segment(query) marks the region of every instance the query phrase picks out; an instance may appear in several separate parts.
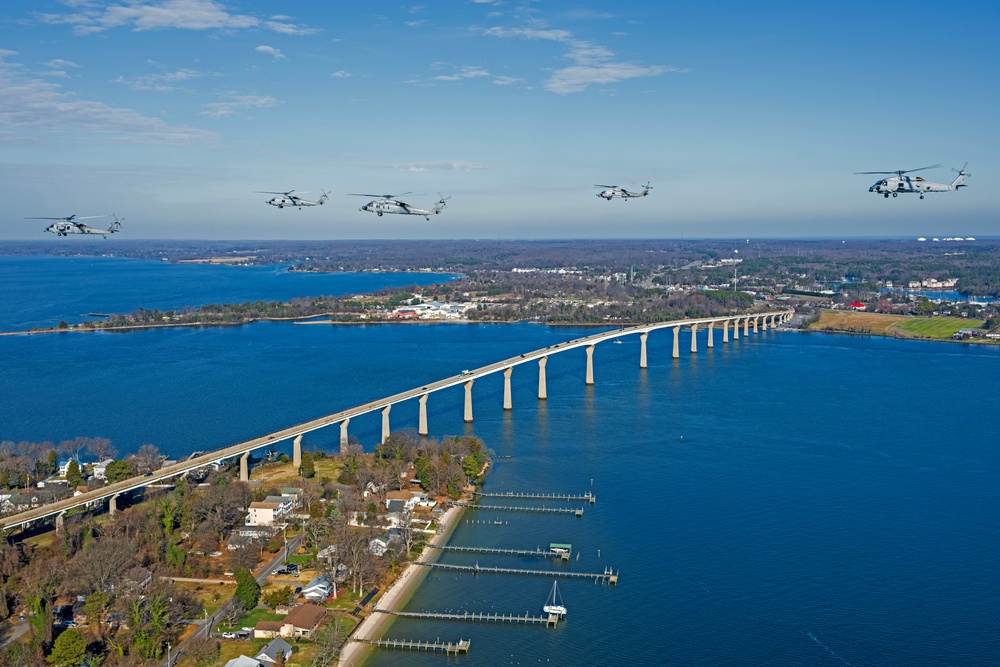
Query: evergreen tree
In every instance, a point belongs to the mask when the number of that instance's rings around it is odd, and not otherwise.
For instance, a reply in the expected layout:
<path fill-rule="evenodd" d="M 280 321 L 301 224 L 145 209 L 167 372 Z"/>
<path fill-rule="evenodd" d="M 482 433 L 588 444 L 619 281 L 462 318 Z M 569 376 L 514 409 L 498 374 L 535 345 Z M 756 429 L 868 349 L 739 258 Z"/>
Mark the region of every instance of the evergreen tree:
<path fill-rule="evenodd" d="M 245 568 L 236 568 L 234 571 L 234 577 L 237 583 L 236 591 L 234 595 L 248 612 L 256 607 L 260 597 L 260 588 L 249 569 Z"/>
<path fill-rule="evenodd" d="M 299 470 L 300 477 L 311 478 L 315 476 L 315 469 L 314 458 L 311 452 L 308 450 L 302 453 L 301 464 Z"/>
<path fill-rule="evenodd" d="M 67 467 L 66 478 L 71 489 L 74 489 L 84 483 L 79 464 L 75 459 L 71 459 Z"/>
<path fill-rule="evenodd" d="M 53 645 L 52 651 L 46 659 L 49 663 L 57 667 L 77 667 L 83 663 L 86 657 L 87 642 L 79 632 L 71 628 L 62 632 L 56 639 Z"/>

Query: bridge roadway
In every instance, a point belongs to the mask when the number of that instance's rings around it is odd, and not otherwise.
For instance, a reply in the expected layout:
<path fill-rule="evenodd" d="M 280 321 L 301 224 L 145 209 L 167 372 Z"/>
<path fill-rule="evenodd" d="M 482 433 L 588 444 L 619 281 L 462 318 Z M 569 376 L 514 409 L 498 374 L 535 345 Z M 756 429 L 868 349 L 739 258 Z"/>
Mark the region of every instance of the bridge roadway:
<path fill-rule="evenodd" d="M 465 422 L 472 422 L 472 385 L 476 379 L 495 373 L 505 374 L 504 409 L 511 410 L 510 376 L 514 367 L 532 362 L 538 363 L 538 399 L 546 399 L 545 364 L 548 356 L 583 347 L 587 353 L 586 384 L 594 384 L 592 358 L 595 346 L 599 343 L 631 335 L 639 335 L 641 342 L 640 368 L 646 368 L 646 338 L 650 332 L 662 329 L 674 329 L 673 358 L 679 357 L 678 335 L 682 328 L 692 329 L 691 352 L 697 352 L 697 331 L 699 326 L 708 326 L 708 347 L 714 346 L 713 329 L 717 324 L 722 326 L 724 343 L 729 341 L 729 325 L 732 324 L 734 340 L 739 337 L 741 324 L 744 338 L 757 331 L 760 324 L 766 329 L 788 320 L 795 311 L 783 310 L 758 313 L 671 321 L 625 327 L 559 343 L 497 362 L 412 389 L 283 429 L 164 467 L 146 476 L 132 478 L 70 498 L 19 513 L 0 518 L 0 530 L 26 526 L 36 521 L 65 514 L 68 510 L 82 506 L 92 506 L 109 499 L 113 513 L 115 497 L 148 486 L 163 483 L 173 478 L 231 457 L 241 457 L 241 479 L 248 479 L 247 457 L 251 451 L 289 439 L 294 439 L 295 465 L 299 463 L 301 435 L 336 424 L 341 425 L 341 444 L 345 447 L 347 440 L 347 426 L 351 418 L 378 410 L 382 411 L 382 440 L 389 435 L 389 411 L 393 405 L 417 398 L 420 402 L 420 418 L 418 433 L 427 436 L 426 401 L 431 393 L 461 385 L 465 387 Z"/>

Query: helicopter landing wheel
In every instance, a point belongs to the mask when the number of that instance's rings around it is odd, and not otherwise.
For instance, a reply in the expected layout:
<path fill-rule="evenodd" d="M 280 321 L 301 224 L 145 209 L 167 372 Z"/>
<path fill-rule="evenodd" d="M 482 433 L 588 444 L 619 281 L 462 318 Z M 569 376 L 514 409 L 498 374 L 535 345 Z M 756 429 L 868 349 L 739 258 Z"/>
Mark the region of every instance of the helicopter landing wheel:
<path fill-rule="evenodd" d="M 889 198 L 889 194 L 887 193 L 885 193 L 884 196 L 884 198 Z"/>
<path fill-rule="evenodd" d="M 898 197 L 898 193 L 892 193 L 892 195 L 894 198 Z"/>
<path fill-rule="evenodd" d="M 383 214 L 382 212 L 377 212 L 377 214 L 380 218 Z"/>
<path fill-rule="evenodd" d="M 924 200 L 924 195 L 921 194 L 919 198 L 922 200 L 923 198 Z"/>

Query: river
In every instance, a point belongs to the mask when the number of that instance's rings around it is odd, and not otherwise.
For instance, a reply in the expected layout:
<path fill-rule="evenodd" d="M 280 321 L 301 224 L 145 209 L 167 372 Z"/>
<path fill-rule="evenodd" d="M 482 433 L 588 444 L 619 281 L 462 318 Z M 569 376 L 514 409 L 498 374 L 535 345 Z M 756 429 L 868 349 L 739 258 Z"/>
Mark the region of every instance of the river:
<path fill-rule="evenodd" d="M 501 456 L 487 478 L 486 491 L 596 493 L 582 517 L 467 511 L 451 544 L 531 548 L 569 542 L 579 557 L 564 565 L 531 559 L 445 554 L 443 562 L 596 572 L 612 566 L 622 577 L 615 587 L 580 581 L 559 582 L 568 618 L 558 629 L 403 620 L 391 626 L 391 638 L 473 640 L 463 665 L 534 664 L 781 665 L 983 665 L 1000 655 L 1000 569 L 996 565 L 1000 463 L 995 407 L 1000 397 L 1000 351 L 992 347 L 773 330 L 732 342 L 689 354 L 684 333 L 681 360 L 670 359 L 671 335 L 664 330 L 649 337 L 649 369 L 638 369 L 638 338 L 595 348 L 595 386 L 585 386 L 583 350 L 552 356 L 547 366 L 548 401 L 538 402 L 535 364 L 517 367 L 512 378 L 514 410 L 503 412 L 501 375 L 475 381 L 473 425 L 463 424 L 461 387 L 432 395 L 428 406 L 431 437 L 474 432 Z M 172 456 L 225 445 L 596 330 L 532 325 L 379 325 L 333 326 L 262 322 L 243 327 L 0 337 L 0 439 L 53 441 L 80 436 L 107 436 L 123 452 L 151 442 Z M 432 572 L 410 601 L 409 610 L 540 613 L 552 578 Z M 441 655 L 376 652 L 374 665 L 439 665 Z M 351 431 L 370 450 L 380 435 L 378 414 L 350 421 Z M 416 427 L 417 404 L 393 407 L 392 428 Z M 307 434 L 307 447 L 337 448 L 338 428 Z"/>

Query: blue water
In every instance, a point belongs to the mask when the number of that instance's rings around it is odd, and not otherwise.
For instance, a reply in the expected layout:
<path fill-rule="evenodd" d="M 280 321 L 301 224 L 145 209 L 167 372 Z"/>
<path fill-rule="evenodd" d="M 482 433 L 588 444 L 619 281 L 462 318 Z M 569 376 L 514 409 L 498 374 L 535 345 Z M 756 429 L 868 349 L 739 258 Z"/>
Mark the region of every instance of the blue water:
<path fill-rule="evenodd" d="M 16 331 L 39 327 L 52 327 L 63 321 L 71 324 L 100 318 L 86 317 L 86 313 L 129 313 L 141 307 L 166 311 L 189 306 L 256 301 L 282 301 L 305 296 L 336 296 L 396 286 L 425 285 L 455 278 L 450 274 L 410 273 L 382 273 L 376 274 L 289 272 L 286 265 L 236 266 L 193 264 L 171 264 L 163 261 L 94 257 L 0 256 L 0 284 L 4 287 L 0 313 L 0 331 Z"/>
<path fill-rule="evenodd" d="M 1000 349 L 971 345 L 770 331 L 706 350 L 703 331 L 699 354 L 670 359 L 671 336 L 663 331 L 649 337 L 649 369 L 638 369 L 638 339 L 596 347 L 594 387 L 585 387 L 582 349 L 549 358 L 547 402 L 538 402 L 534 363 L 513 372 L 513 412 L 503 412 L 500 375 L 475 381 L 475 423 L 463 424 L 461 388 L 433 394 L 428 404 L 431 435 L 475 433 L 502 456 L 488 477 L 486 490 L 597 493 L 582 517 L 467 512 L 451 543 L 527 548 L 568 541 L 581 556 L 567 565 L 526 559 L 448 554 L 443 561 L 597 572 L 609 565 L 622 573 L 617 588 L 567 580 L 559 584 L 569 617 L 558 629 L 397 620 L 389 636 L 416 639 L 472 639 L 472 651 L 457 661 L 465 665 L 532 664 L 579 665 L 993 665 L 1000 654 L 1000 569 L 995 562 L 1000 536 L 996 405 L 1000 396 Z M 0 439 L 57 440 L 79 436 L 107 436 L 123 451 L 151 442 L 172 455 L 228 444 L 470 368 L 594 331 L 526 324 L 341 326 L 260 323 L 236 328 L 0 337 Z M 409 609 L 538 613 L 552 584 L 549 578 L 434 573 L 417 590 Z M 376 665 L 440 665 L 444 656 L 380 652 L 370 662 Z M 380 416 L 352 419 L 350 429 L 369 450 L 379 438 Z M 392 428 L 416 427 L 417 404 L 393 406 Z M 336 449 L 337 427 L 306 435 L 306 445 Z"/>

